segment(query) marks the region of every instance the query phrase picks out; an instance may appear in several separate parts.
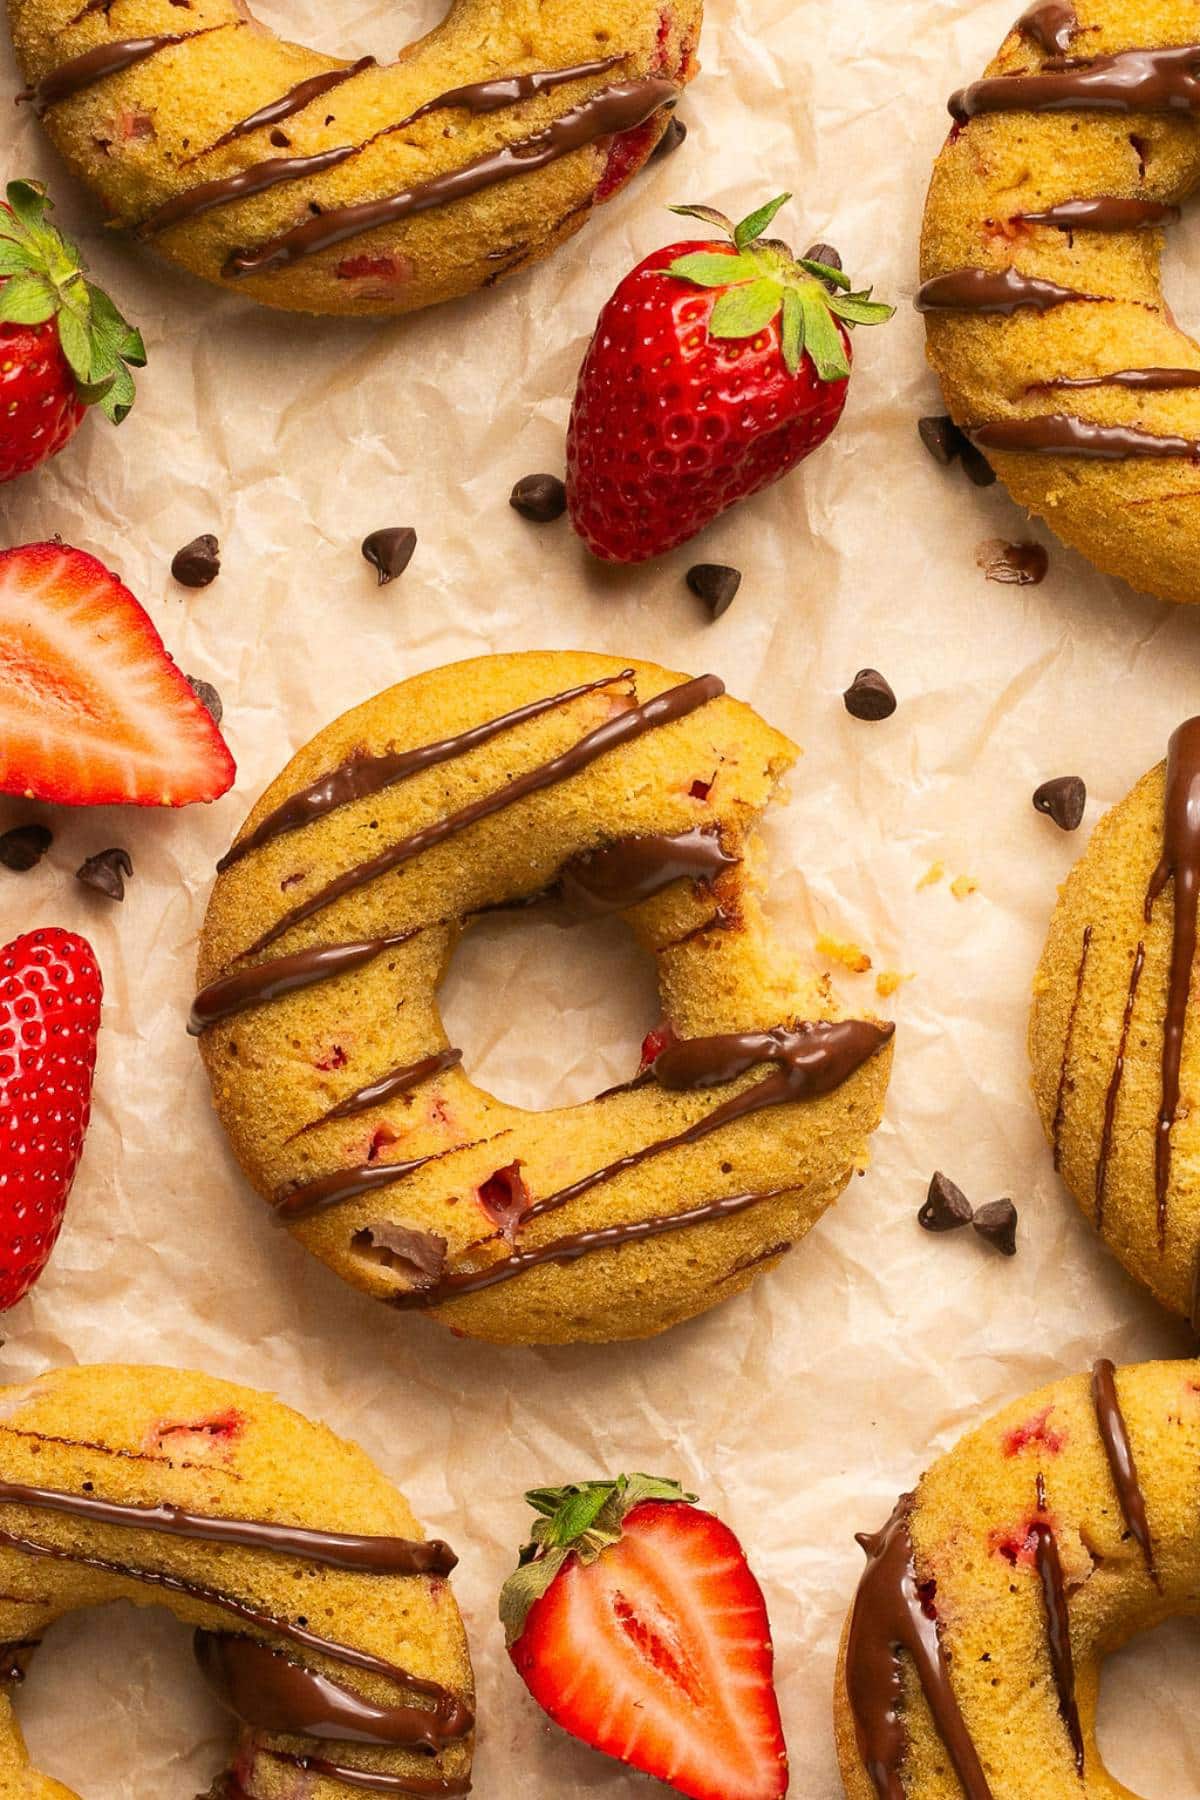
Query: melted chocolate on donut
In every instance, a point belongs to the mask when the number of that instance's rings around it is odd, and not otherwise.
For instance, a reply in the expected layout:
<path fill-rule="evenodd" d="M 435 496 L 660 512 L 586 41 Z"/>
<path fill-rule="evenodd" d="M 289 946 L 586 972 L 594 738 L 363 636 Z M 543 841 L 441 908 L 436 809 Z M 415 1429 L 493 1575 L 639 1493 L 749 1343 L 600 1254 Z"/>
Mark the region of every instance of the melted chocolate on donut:
<path fill-rule="evenodd" d="M 965 267 L 932 278 L 921 285 L 915 299 L 916 310 L 925 313 L 956 311 L 1010 316 L 1025 307 L 1044 312 L 1068 303 L 1103 299 L 1039 277 L 1025 275 L 1013 268 L 999 270 Z"/>
<path fill-rule="evenodd" d="M 1049 55 L 1066 55 L 1075 34 L 1079 29 L 1079 20 L 1072 0 L 1035 0 L 1017 22 L 1016 30 L 1033 41 Z"/>
<path fill-rule="evenodd" d="M 1103 1223 L 1107 1172 L 1115 1127 L 1116 1109 L 1123 1079 L 1130 1027 L 1145 959 L 1144 943 L 1138 942 L 1133 960 L 1114 1065 L 1106 1092 L 1103 1126 L 1095 1174 L 1095 1222 L 1098 1230 Z"/>
<path fill-rule="evenodd" d="M 1162 855 L 1151 879 L 1144 911 L 1148 923 L 1153 907 L 1169 880 L 1173 883 L 1173 920 L 1171 958 L 1163 1032 L 1161 1101 L 1156 1126 L 1155 1151 L 1155 1184 L 1159 1241 L 1164 1242 L 1171 1159 L 1171 1131 L 1179 1104 L 1182 1049 L 1197 940 L 1197 911 L 1200 904 L 1200 716 L 1182 723 L 1171 736 L 1168 749 Z"/>
<path fill-rule="evenodd" d="M 1031 1527 L 1035 1543 L 1035 1564 L 1041 1584 L 1045 1614 L 1048 1650 L 1060 1713 L 1072 1745 L 1076 1770 L 1082 1778 L 1084 1771 L 1084 1745 L 1075 1692 L 1075 1680 L 1066 1589 L 1056 1535 L 1048 1520 L 1037 1518 Z M 1039 1505 L 1043 1496 L 1039 1476 Z"/>
<path fill-rule="evenodd" d="M 1126 460 L 1132 457 L 1200 459 L 1200 441 L 1175 435 L 1157 435 L 1133 426 L 1099 424 L 1070 415 L 1054 414 L 1042 416 L 994 421 L 969 430 L 967 434 L 979 449 L 1040 454 L 1068 454 L 1095 460 Z"/>
<path fill-rule="evenodd" d="M 1101 388 L 1109 386 L 1140 391 L 1170 391 L 1200 386 L 1200 370 L 1182 368 L 1149 367 L 1117 370 L 1103 375 L 1074 377 L 1064 376 L 1046 379 L 1031 384 L 1031 389 L 1062 389 L 1067 390 Z"/>
<path fill-rule="evenodd" d="M 276 125 L 303 110 L 313 101 L 376 64 L 372 56 L 364 56 L 352 64 L 307 78 L 231 127 L 205 150 L 187 160 L 191 162 L 263 127 Z"/>
<path fill-rule="evenodd" d="M 1131 113 L 1194 113 L 1200 105 L 1200 43 L 1166 48 L 1133 49 L 1091 59 L 1057 56 L 1046 62 L 1038 73 L 986 77 L 955 93 L 948 104 L 952 117 L 960 123 L 981 114 L 1020 111 L 1040 113 L 1080 110 Z"/>
<path fill-rule="evenodd" d="M 1102 196 L 1091 199 L 1073 199 L 1035 212 L 1023 212 L 1013 215 L 1015 221 L 1026 224 L 1047 226 L 1066 231 L 1079 229 L 1106 232 L 1150 229 L 1179 221 L 1182 212 L 1178 206 L 1157 201 L 1111 196 Z"/>
<path fill-rule="evenodd" d="M 1160 1586 L 1144 1495 L 1140 1482 L 1134 1455 L 1116 1387 L 1114 1364 L 1108 1359 L 1099 1359 L 1093 1367 L 1091 1389 L 1098 1427 L 1125 1523 L 1145 1557 L 1148 1571 L 1156 1586 Z"/>
<path fill-rule="evenodd" d="M 451 1777 L 395 1775 L 362 1769 L 316 1756 L 291 1754 L 275 1750 L 266 1752 L 276 1760 L 289 1763 L 302 1770 L 337 1780 L 372 1793 L 420 1797 L 463 1796 L 472 1792 L 469 1777 Z"/>
<path fill-rule="evenodd" d="M 410 940 L 418 931 L 414 929 L 374 939 L 317 946 L 220 977 L 200 991 L 193 1002 L 188 1024 L 188 1034 L 195 1036 L 227 1018 L 362 966 L 387 950 Z"/>
<path fill-rule="evenodd" d="M 1061 1166 L 1061 1142 L 1068 1088 L 1070 1060 L 1072 1055 L 1077 1017 L 1082 995 L 1094 927 L 1090 924 L 1084 929 L 1080 959 L 1077 970 L 1075 990 L 1068 1017 L 1058 1081 L 1051 1134 L 1054 1167 L 1057 1171 Z"/>

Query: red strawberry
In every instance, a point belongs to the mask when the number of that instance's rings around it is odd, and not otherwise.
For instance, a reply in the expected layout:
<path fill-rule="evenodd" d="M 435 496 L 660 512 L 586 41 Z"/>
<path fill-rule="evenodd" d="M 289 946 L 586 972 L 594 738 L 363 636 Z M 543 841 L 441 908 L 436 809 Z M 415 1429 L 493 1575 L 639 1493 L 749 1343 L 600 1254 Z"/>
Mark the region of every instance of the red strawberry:
<path fill-rule="evenodd" d="M 777 1800 L 788 1791 L 787 1757 L 772 1676 L 773 1654 L 763 1596 L 734 1534 L 714 1516 L 698 1509 L 675 1483 L 637 1475 L 527 1494 L 539 1517 L 516 1571 L 506 1584 L 499 1603 L 512 1661 L 534 1697 L 555 1722 L 597 1749 L 665 1782 L 693 1800 Z"/>
<path fill-rule="evenodd" d="M 102 996 L 101 975 L 91 948 L 82 937 L 53 926 L 24 934 L 0 951 L 0 1311 L 15 1305 L 37 1281 L 57 1241 L 88 1123 Z"/>
<path fill-rule="evenodd" d="M 85 279 L 78 253 L 45 218 L 50 205 L 39 183 L 15 180 L 7 185 L 7 204 L 0 203 L 0 483 L 30 471 L 65 447 L 93 402 L 115 423 L 120 423 L 134 402 L 134 382 L 130 368 L 145 366 L 146 355 L 140 334 L 129 326 L 103 291 Z"/>
<path fill-rule="evenodd" d="M 58 542 L 18 546 L 0 557 L 0 791 L 66 804 L 180 805 L 216 798 L 231 786 L 236 766 L 211 716 L 168 655 L 148 615 L 126 587 L 94 557 Z"/>
<path fill-rule="evenodd" d="M 841 416 L 850 370 L 849 328 L 890 318 L 893 309 L 870 299 L 870 289 L 855 292 L 839 267 L 807 257 L 797 260 L 782 242 L 762 237 L 788 194 L 768 203 L 737 225 L 707 206 L 671 209 L 718 226 L 733 240 L 679 242 L 651 255 L 623 280 L 603 310 L 581 370 L 567 436 L 567 502 L 573 526 L 597 557 L 635 563 L 665 553 L 695 535 L 727 507 L 777 480 L 825 441 Z"/>

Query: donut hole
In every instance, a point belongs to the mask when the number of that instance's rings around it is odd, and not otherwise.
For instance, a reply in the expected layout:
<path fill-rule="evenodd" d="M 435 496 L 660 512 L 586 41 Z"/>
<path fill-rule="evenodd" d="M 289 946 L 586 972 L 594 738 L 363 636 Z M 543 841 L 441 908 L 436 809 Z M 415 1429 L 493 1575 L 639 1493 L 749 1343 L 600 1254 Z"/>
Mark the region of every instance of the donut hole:
<path fill-rule="evenodd" d="M 449 1040 L 464 1051 L 464 1067 L 472 1078 L 503 1101 L 540 1110 L 575 1104 L 637 1074 L 642 1039 L 660 1013 L 653 964 L 635 944 L 627 928 L 616 918 L 565 929 L 547 919 L 498 914 L 474 924 L 456 951 L 438 999 Z"/>
<path fill-rule="evenodd" d="M 449 10 L 449 0 L 402 0 L 390 6 L 379 4 L 362 5 L 344 13 L 326 7 L 311 14 L 312 29 L 305 32 L 305 43 L 334 57 L 351 60 L 368 53 L 385 65 L 394 61 L 400 47 L 412 43 L 441 23 Z M 295 9 L 282 0 L 249 0 L 252 16 L 285 40 L 294 37 L 296 29 Z"/>
<path fill-rule="evenodd" d="M 1136 1637 L 1107 1660 L 1102 1668 L 1097 1719 L 1097 1740 L 1107 1771 L 1131 1791 L 1150 1800 L 1193 1800 L 1200 1791 L 1200 1713 L 1182 1701 L 1183 1695 L 1193 1695 L 1200 1684 L 1200 1626 L 1195 1619 L 1177 1618 Z M 1147 1730 L 1147 1721 L 1155 1722 L 1163 1705 L 1171 1703 L 1169 1731 Z"/>
<path fill-rule="evenodd" d="M 1193 212 L 1186 215 L 1182 225 L 1166 232 L 1162 263 L 1163 286 L 1173 318 L 1180 328 L 1194 337 L 1200 335 L 1200 220 Z"/>

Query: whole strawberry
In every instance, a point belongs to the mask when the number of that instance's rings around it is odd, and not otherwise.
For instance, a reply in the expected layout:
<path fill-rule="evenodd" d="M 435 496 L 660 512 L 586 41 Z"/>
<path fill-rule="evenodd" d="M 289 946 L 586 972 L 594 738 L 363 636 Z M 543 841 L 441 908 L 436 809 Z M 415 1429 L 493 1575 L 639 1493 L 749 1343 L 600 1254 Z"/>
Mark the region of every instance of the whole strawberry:
<path fill-rule="evenodd" d="M 102 978 L 92 949 L 82 937 L 53 926 L 27 933 L 0 950 L 0 1311 L 15 1305 L 37 1281 L 57 1241 L 88 1123 L 102 996 Z"/>
<path fill-rule="evenodd" d="M 60 451 L 73 436 L 90 405 L 97 404 L 112 422 L 120 423 L 134 402 L 134 381 L 129 369 L 146 364 L 141 335 L 127 324 L 107 295 L 86 279 L 77 252 L 46 219 L 50 204 L 40 184 L 16 180 L 7 185 L 7 204 L 0 203 L 0 483 L 30 471 Z"/>
<path fill-rule="evenodd" d="M 782 195 L 735 225 L 722 214 L 703 205 L 671 209 L 718 227 L 730 240 L 679 242 L 651 255 L 623 280 L 603 310 L 579 377 L 567 438 L 567 498 L 571 521 L 594 555 L 629 564 L 658 556 L 691 538 L 727 507 L 779 479 L 826 440 L 841 416 L 850 370 L 850 327 L 884 321 L 894 309 L 870 299 L 870 289 L 855 291 L 841 269 L 809 257 L 796 259 L 785 244 L 762 236 L 789 195 Z"/>
<path fill-rule="evenodd" d="M 763 1596 L 734 1534 L 671 1481 L 637 1475 L 531 1492 L 526 1497 L 540 1517 L 499 1602 L 511 1659 L 530 1692 L 555 1722 L 597 1749 L 657 1778 L 692 1800 L 779 1800 L 789 1791 L 787 1757 L 773 1682 L 773 1653 Z"/>

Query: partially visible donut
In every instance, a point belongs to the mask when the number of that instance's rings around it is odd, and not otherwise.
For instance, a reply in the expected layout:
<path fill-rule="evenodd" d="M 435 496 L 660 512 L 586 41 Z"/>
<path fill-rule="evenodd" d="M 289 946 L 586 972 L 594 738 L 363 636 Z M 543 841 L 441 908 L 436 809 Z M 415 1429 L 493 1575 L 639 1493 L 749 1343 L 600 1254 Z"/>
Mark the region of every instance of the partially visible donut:
<path fill-rule="evenodd" d="M 1200 346 L 1176 325 L 1163 295 L 1160 268 L 1163 233 L 1200 179 L 1200 22 L 1192 0 L 1034 0 L 980 80 L 952 97 L 954 127 L 934 169 L 923 223 L 919 306 L 926 315 L 929 354 L 953 417 L 985 454 L 1014 496 L 1099 568 L 1154 594 L 1183 603 L 1200 600 Z"/>
<path fill-rule="evenodd" d="M 1101 1360 L 1091 1375 L 1063 1379 L 1009 1406 L 935 1462 L 879 1532 L 859 1536 L 868 1560 L 842 1642 L 834 1704 L 839 1759 L 848 1800 L 1134 1800 L 1103 1766 L 1095 1733 L 1101 1663 L 1123 1641 L 1171 1616 L 1200 1612 L 1200 1543 L 1196 1531 L 1196 1471 L 1200 1461 L 1200 1361 L 1158 1362 L 1122 1368 Z"/>
<path fill-rule="evenodd" d="M 30 1767 L 11 1699 L 45 1630 L 65 1613 L 118 1600 L 166 1607 L 196 1631 L 196 1659 L 241 1731 L 234 1765 L 211 1789 L 211 1800 L 275 1800 L 303 1789 L 308 1800 L 361 1800 L 365 1791 L 396 1796 L 454 1796 L 469 1793 L 473 1734 L 473 1677 L 461 1621 L 446 1578 L 456 1559 L 444 1543 L 424 1540 L 406 1503 L 360 1450 L 264 1394 L 198 1374 L 151 1367 L 93 1366 L 55 1371 L 23 1387 L 0 1388 L 0 1800 L 76 1800 L 67 1789 Z"/>
<path fill-rule="evenodd" d="M 770 936 L 763 912 L 756 821 L 795 750 L 711 676 L 690 680 L 654 666 L 577 652 L 485 657 L 412 678 L 343 716 L 303 749 L 257 804 L 222 868 L 203 930 L 194 1021 L 218 1113 L 248 1178 L 292 1233 L 348 1281 L 396 1307 L 427 1309 L 459 1333 L 504 1342 L 606 1341 L 655 1333 L 738 1292 L 803 1236 L 864 1161 L 890 1072 L 890 1024 L 841 1018 L 825 981 L 803 976 Z M 483 913 L 541 901 L 579 917 L 621 912 L 656 963 L 664 1019 L 638 1079 L 584 1104 L 537 1114 L 500 1101 L 469 1080 L 437 1014 L 436 989 L 462 930 Z M 519 1010 L 519 994 L 493 1000 Z"/>
<path fill-rule="evenodd" d="M 13 37 L 33 103 L 72 170 L 96 192 L 113 223 L 130 228 L 190 271 L 273 306 L 316 313 L 403 313 L 486 286 L 549 254 L 642 165 L 664 129 L 680 89 L 694 74 L 703 0 L 568 0 L 552 7 L 512 0 L 454 0 L 444 22 L 389 66 L 342 61 L 276 38 L 238 0 L 8 0 Z"/>

